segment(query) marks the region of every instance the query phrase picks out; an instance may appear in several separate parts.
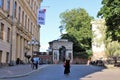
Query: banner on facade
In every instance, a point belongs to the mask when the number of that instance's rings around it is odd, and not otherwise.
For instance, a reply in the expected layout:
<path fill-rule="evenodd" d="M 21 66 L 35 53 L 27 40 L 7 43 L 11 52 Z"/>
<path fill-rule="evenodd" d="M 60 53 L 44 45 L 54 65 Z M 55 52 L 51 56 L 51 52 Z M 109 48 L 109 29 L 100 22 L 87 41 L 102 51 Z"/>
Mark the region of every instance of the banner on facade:
<path fill-rule="evenodd" d="M 45 25 L 45 17 L 46 9 L 38 9 L 37 22 L 38 25 Z"/>

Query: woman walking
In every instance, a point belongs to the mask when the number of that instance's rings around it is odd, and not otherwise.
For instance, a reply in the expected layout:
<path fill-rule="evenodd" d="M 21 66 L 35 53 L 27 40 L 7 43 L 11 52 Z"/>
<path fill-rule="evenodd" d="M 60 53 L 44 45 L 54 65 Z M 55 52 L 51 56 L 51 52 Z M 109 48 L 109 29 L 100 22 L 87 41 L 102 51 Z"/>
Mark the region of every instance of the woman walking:
<path fill-rule="evenodd" d="M 64 65 L 64 74 L 69 74 L 70 72 L 70 59 L 69 58 L 65 60 Z"/>

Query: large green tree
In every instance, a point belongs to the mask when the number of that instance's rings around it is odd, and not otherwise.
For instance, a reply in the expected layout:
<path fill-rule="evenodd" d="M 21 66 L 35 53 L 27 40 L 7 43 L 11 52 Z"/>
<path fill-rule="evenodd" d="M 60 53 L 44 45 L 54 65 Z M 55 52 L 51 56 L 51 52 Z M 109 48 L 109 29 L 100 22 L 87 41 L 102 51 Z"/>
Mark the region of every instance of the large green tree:
<path fill-rule="evenodd" d="M 113 39 L 111 40 L 116 40 L 120 41 L 120 0 L 103 0 L 102 3 L 103 6 L 102 7 L 98 13 L 98 17 L 106 18 L 105 19 L 107 27 L 108 25 L 107 30 L 107 37 L 111 37 Z"/>
<path fill-rule="evenodd" d="M 67 10 L 64 12 L 60 14 L 61 21 L 61 25 L 63 26 L 58 27 L 61 29 L 59 30 L 65 29 L 67 33 L 66 34 L 62 34 L 62 38 L 66 38 L 71 41 L 73 42 L 73 49 L 74 53 L 79 53 L 80 51 L 82 55 L 82 53 L 86 53 L 89 51 L 87 50 L 91 50 L 91 42 L 92 34 L 91 25 L 90 23 L 93 18 L 94 17 L 89 16 L 89 15 L 86 11 L 85 9 L 79 8 L 77 9 Z M 84 54 L 86 57 L 87 53 L 86 55 Z"/>

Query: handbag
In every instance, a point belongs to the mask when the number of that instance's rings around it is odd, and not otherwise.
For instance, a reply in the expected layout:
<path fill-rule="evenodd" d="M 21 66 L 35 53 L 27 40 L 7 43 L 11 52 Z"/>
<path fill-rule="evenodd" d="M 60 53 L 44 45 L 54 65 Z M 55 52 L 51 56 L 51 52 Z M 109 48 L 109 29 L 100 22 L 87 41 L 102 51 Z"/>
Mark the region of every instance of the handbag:
<path fill-rule="evenodd" d="M 66 64 L 65 62 L 63 66 L 64 66 L 65 68 Z"/>

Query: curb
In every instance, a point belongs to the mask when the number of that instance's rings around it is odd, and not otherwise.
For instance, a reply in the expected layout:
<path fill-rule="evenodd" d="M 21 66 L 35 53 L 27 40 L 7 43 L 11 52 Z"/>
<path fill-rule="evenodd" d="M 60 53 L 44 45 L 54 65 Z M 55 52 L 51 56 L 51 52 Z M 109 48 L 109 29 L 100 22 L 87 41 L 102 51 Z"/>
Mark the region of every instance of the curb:
<path fill-rule="evenodd" d="M 4 79 L 13 78 L 17 78 L 27 76 L 33 73 L 34 72 L 38 71 L 39 70 L 48 66 L 49 65 L 45 65 L 40 67 L 36 70 L 34 70 L 24 74 L 17 75 L 5 77 L 0 77 L 0 79 Z"/>

